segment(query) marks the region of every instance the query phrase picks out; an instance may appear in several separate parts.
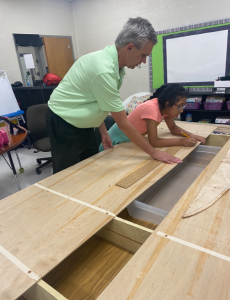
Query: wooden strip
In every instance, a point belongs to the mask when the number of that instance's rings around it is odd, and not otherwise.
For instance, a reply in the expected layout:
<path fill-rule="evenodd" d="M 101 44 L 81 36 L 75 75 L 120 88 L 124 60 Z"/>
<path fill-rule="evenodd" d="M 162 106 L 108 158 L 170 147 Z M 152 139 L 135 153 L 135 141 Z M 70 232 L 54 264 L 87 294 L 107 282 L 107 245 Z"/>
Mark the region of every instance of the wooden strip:
<path fill-rule="evenodd" d="M 34 185 L 40 188 L 49 192 L 57 195 L 70 200 L 82 205 L 83 205 L 96 210 L 105 214 L 107 214 L 111 216 L 115 217 L 115 214 L 114 214 L 110 212 L 93 205 L 89 204 L 85 202 L 63 194 L 55 191 L 51 189 L 45 187 L 39 184 L 35 183 Z"/>
<path fill-rule="evenodd" d="M 155 160 L 152 160 L 148 162 L 143 166 L 133 172 L 116 183 L 116 185 L 127 189 L 129 187 L 142 178 L 152 171 L 160 165 L 164 163 L 163 162 Z M 171 146 L 173 147 L 169 147 L 165 152 L 170 154 L 173 155 L 179 151 L 182 147 L 180 146 Z"/>
<path fill-rule="evenodd" d="M 166 238 L 173 241 L 189 247 L 194 249 L 208 254 L 213 256 L 227 261 L 230 262 L 230 257 L 216 252 L 203 247 L 201 247 L 197 245 L 183 240 L 169 235 L 159 231 L 157 233 L 158 235 Z"/>
<path fill-rule="evenodd" d="M 37 281 L 40 279 L 39 276 L 32 271 L 24 264 L 8 251 L 3 247 L 0 244 L 0 253 L 1 253 L 16 266 L 29 277 L 34 280 Z"/>
<path fill-rule="evenodd" d="M 24 296 L 26 300 L 69 300 L 63 296 L 57 291 L 49 285 L 44 281 L 43 280 L 39 280 L 38 282 L 23 294 L 23 298 Z"/>
<path fill-rule="evenodd" d="M 97 235 L 105 239 L 134 253 L 135 253 L 146 240 L 154 231 L 144 227 L 122 219 L 117 217 L 116 217 L 97 233 Z"/>

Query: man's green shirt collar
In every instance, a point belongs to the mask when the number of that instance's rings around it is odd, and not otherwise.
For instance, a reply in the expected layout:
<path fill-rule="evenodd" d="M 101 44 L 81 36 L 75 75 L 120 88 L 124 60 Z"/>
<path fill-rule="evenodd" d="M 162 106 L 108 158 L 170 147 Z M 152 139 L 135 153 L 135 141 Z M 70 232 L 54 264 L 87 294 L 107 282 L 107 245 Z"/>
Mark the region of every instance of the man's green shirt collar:
<path fill-rule="evenodd" d="M 119 69 L 118 54 L 117 49 L 115 43 L 113 46 L 106 48 L 109 50 L 108 53 L 113 60 L 114 62 L 115 70 L 118 80 L 120 80 L 122 76 L 122 78 L 122 80 L 125 74 L 126 74 L 125 69 L 124 67 L 123 67 Z"/>

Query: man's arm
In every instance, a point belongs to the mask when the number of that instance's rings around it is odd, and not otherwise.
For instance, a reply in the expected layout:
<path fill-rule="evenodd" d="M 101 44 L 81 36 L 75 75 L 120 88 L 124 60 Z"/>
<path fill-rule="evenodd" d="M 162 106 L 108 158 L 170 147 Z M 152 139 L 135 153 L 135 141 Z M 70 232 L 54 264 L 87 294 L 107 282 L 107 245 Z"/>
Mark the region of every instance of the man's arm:
<path fill-rule="evenodd" d="M 120 112 L 111 112 L 112 116 L 117 124 L 120 130 L 122 130 L 129 139 L 137 146 L 142 150 L 148 154 L 153 158 L 157 160 L 163 161 L 170 164 L 176 163 L 180 163 L 182 162 L 180 159 L 173 156 L 165 152 L 156 150 L 147 142 L 144 138 L 135 128 L 130 122 L 128 122 L 125 110 L 124 110 Z"/>
<path fill-rule="evenodd" d="M 99 127 L 99 129 L 98 127 L 101 137 L 101 139 L 103 147 L 105 150 L 109 148 L 113 148 L 112 142 L 110 137 L 108 133 L 104 122 L 102 122 L 102 123 Z"/>

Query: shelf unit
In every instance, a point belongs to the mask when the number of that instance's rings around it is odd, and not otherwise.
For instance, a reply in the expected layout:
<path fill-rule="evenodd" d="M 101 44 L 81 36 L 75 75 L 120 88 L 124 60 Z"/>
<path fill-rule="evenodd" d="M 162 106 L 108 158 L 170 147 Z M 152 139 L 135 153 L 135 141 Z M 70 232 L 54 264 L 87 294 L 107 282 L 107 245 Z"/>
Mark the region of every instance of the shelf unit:
<path fill-rule="evenodd" d="M 180 115 L 180 120 L 182 121 L 186 121 L 186 114 L 188 113 L 192 113 L 192 122 L 197 122 L 201 120 L 202 119 L 211 119 L 211 123 L 215 123 L 215 119 L 219 116 L 229 116 L 230 118 L 230 110 L 227 110 L 226 106 L 226 102 L 230 100 L 230 95 L 228 94 L 219 94 L 205 91 L 197 92 L 192 92 L 188 91 L 188 97 L 193 97 L 197 96 L 198 97 L 202 97 L 202 102 L 200 108 L 197 110 L 192 109 L 184 110 Z M 205 110 L 203 104 L 206 100 L 207 95 L 208 96 L 214 96 L 225 97 L 225 102 L 223 107 L 222 110 Z"/>

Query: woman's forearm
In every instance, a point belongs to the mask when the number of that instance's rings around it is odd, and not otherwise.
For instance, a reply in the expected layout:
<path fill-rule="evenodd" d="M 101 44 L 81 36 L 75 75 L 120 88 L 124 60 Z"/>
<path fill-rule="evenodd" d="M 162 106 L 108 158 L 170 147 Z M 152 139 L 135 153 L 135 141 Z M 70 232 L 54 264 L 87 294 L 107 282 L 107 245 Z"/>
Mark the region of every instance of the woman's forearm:
<path fill-rule="evenodd" d="M 149 143 L 154 147 L 164 147 L 175 146 L 179 146 L 183 145 L 183 139 L 185 138 L 176 138 L 170 139 L 159 138 L 155 139 L 149 139 Z"/>

